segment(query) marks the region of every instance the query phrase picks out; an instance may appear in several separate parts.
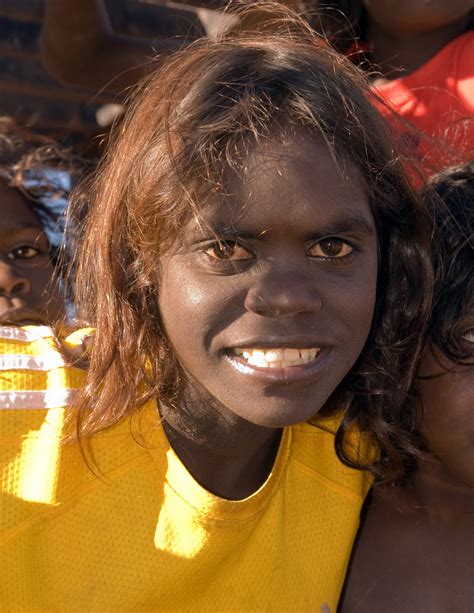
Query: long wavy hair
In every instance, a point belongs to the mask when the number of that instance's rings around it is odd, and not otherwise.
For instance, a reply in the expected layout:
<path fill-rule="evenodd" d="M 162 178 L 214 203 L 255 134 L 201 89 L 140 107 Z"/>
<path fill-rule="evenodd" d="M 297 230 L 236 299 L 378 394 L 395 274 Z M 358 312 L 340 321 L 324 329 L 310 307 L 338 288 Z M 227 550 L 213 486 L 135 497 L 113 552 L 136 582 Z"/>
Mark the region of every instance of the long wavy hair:
<path fill-rule="evenodd" d="M 436 213 L 436 225 L 439 236 L 438 248 L 433 251 L 433 259 L 436 277 L 433 308 L 428 324 L 427 336 L 430 341 L 440 349 L 449 360 L 459 363 L 467 361 L 472 364 L 471 353 L 461 339 L 459 324 L 470 311 L 474 301 L 474 160 L 461 166 L 447 169 L 433 178 L 425 191 L 433 188 L 441 199 L 443 206 L 438 206 Z"/>
<path fill-rule="evenodd" d="M 337 454 L 347 465 L 370 469 L 379 480 L 392 480 L 402 472 L 406 456 L 416 452 L 409 436 L 413 426 L 409 394 L 429 312 L 431 295 L 430 216 L 408 183 L 388 128 L 374 106 L 379 103 L 362 74 L 303 23 L 281 19 L 281 29 L 274 34 L 234 34 L 217 42 L 199 41 L 169 58 L 139 85 L 95 175 L 78 202 L 91 202 L 84 230 L 78 238 L 76 303 L 80 320 L 96 328 L 87 381 L 79 401 L 78 434 L 82 436 L 109 427 L 154 396 L 178 410 L 186 379 L 163 329 L 157 299 L 160 289 L 156 263 L 178 238 L 184 222 L 192 215 L 200 215 L 201 202 L 223 191 L 222 180 L 225 169 L 234 162 L 244 143 L 253 144 L 292 126 L 325 144 L 336 159 L 351 161 L 364 183 L 377 228 L 380 254 L 377 296 L 372 329 L 360 358 L 336 390 L 324 413 L 343 412 L 343 418 L 336 435 Z M 347 443 L 347 434 L 355 427 L 369 433 L 382 452 L 370 466 L 362 465 Z"/>

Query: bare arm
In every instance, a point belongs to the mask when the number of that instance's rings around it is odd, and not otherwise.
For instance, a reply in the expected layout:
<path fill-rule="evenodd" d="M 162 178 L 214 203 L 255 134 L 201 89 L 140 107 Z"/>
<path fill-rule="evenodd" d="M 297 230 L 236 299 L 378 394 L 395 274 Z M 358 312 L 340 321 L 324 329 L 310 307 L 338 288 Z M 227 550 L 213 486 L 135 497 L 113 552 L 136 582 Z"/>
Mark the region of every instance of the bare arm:
<path fill-rule="evenodd" d="M 170 38 L 153 40 L 122 36 L 113 32 L 104 4 L 103 0 L 47 0 L 45 4 L 45 14 L 41 38 L 42 61 L 49 72 L 60 81 L 96 89 L 105 88 L 112 91 L 120 91 L 133 84 L 142 76 L 150 69 L 148 59 L 156 53 L 171 51 L 177 48 L 181 42 Z"/>

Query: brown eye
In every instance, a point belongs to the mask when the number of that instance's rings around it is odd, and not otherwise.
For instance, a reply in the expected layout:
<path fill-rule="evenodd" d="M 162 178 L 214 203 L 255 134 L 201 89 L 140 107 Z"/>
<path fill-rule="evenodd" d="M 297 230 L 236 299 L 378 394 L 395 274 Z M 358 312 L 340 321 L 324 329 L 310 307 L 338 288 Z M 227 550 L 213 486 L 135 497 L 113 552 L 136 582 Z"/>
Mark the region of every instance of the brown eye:
<path fill-rule="evenodd" d="M 36 257 L 42 253 L 37 248 L 27 245 L 20 245 L 8 253 L 8 258 L 12 260 L 19 259 L 30 259 Z"/>
<path fill-rule="evenodd" d="M 330 237 L 321 240 L 310 248 L 308 255 L 312 257 L 327 258 L 342 258 L 349 255 L 353 252 L 353 247 L 347 243 L 337 238 Z"/>
<path fill-rule="evenodd" d="M 252 253 L 236 242 L 232 241 L 219 241 L 207 248 L 205 254 L 214 259 L 234 261 L 250 260 L 254 257 Z"/>

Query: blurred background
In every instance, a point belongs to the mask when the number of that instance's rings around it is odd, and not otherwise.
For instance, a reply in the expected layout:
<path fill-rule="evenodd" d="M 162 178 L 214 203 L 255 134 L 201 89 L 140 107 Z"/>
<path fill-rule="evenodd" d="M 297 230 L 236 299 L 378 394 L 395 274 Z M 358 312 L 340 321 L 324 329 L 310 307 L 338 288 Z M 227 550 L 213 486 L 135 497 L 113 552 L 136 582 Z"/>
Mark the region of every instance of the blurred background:
<path fill-rule="evenodd" d="M 104 133 L 116 113 L 123 98 L 123 91 L 114 91 L 104 86 L 83 86 L 68 84 L 54 76 L 45 66 L 42 60 L 40 35 L 45 17 L 46 0 L 0 0 L 0 114 L 14 117 L 19 123 L 39 132 L 53 137 L 68 146 L 72 146 L 79 154 L 94 157 L 99 140 L 93 137 Z M 104 5 L 114 36 L 150 41 L 149 56 L 153 55 L 152 40 L 169 38 L 177 41 L 197 37 L 206 33 L 206 27 L 212 27 L 214 12 L 175 3 L 146 2 L 133 0 L 104 0 Z M 65 1 L 65 5 L 69 4 L 74 13 L 74 3 Z"/>

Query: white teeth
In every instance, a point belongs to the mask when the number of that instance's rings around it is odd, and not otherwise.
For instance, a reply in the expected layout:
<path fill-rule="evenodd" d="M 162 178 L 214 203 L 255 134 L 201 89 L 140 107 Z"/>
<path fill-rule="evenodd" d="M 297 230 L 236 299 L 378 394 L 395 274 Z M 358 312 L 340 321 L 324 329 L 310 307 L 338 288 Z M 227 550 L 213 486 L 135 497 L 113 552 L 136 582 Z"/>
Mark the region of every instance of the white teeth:
<path fill-rule="evenodd" d="M 267 363 L 265 359 L 265 354 L 261 351 L 253 351 L 253 352 L 247 360 L 249 364 L 259 367 L 266 367 Z"/>
<path fill-rule="evenodd" d="M 310 350 L 308 349 L 302 349 L 303 350 L 300 350 L 302 360 L 309 361 L 310 359 Z"/>
<path fill-rule="evenodd" d="M 320 348 L 307 348 L 301 349 L 295 348 L 269 349 L 269 350 L 245 348 L 235 348 L 235 353 L 246 361 L 250 365 L 262 368 L 287 368 L 293 366 L 299 366 L 313 361 L 320 352 Z"/>
<path fill-rule="evenodd" d="M 291 361 L 298 360 L 301 356 L 300 357 L 300 352 L 298 349 L 290 348 L 286 348 L 284 349 L 283 350 L 283 356 L 285 361 Z"/>

